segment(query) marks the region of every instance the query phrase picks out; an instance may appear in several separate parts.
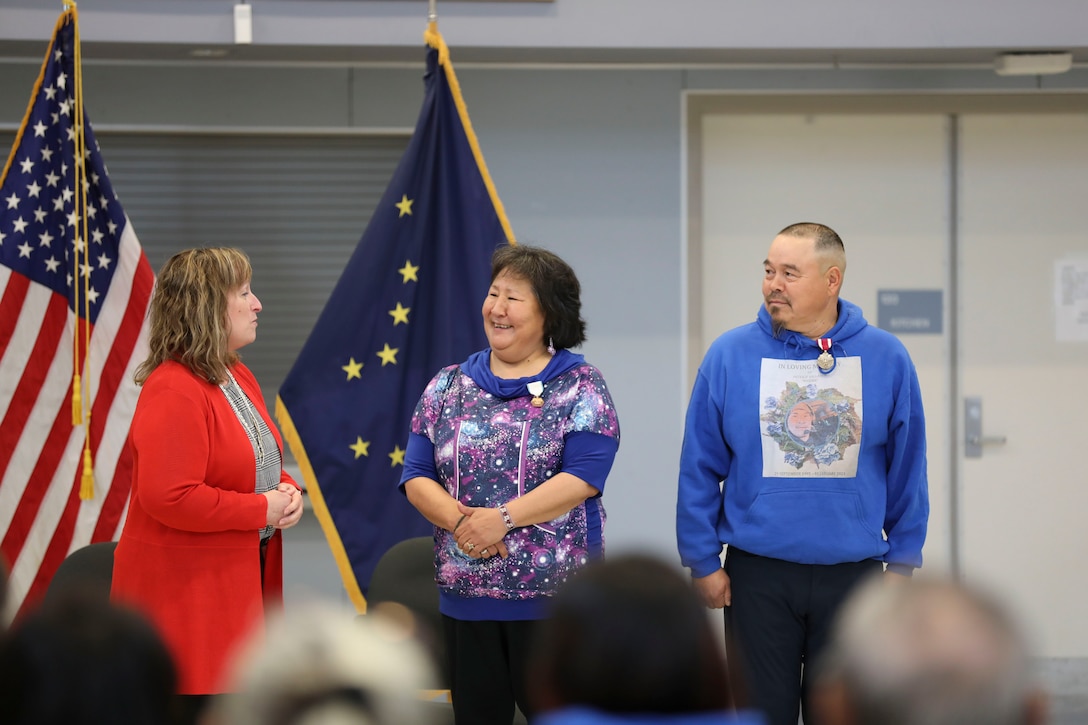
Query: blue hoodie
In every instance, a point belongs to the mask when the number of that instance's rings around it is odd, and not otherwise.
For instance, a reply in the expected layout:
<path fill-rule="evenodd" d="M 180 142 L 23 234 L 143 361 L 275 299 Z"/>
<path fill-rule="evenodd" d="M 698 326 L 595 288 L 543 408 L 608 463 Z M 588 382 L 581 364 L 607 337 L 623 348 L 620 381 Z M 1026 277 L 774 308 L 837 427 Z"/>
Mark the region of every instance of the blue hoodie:
<path fill-rule="evenodd" d="M 698 371 L 687 414 L 681 457 L 677 507 L 677 538 L 682 562 L 698 578 L 718 570 L 723 543 L 755 554 L 803 564 L 832 564 L 877 559 L 887 562 L 891 571 L 908 574 L 921 564 L 929 510 L 924 416 L 916 371 L 903 344 L 890 333 L 869 325 L 856 305 L 840 299 L 837 323 L 827 335 L 835 365 L 823 373 L 815 362 L 821 351 L 816 341 L 789 330 L 773 335 L 769 313 L 762 307 L 755 322 L 728 331 L 712 343 Z"/>

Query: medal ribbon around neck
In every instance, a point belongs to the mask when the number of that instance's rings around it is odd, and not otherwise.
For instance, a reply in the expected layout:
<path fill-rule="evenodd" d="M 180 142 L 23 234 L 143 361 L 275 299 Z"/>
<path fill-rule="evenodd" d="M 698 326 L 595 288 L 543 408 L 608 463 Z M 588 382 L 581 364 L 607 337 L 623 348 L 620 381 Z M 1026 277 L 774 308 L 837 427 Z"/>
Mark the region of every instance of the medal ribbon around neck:
<path fill-rule="evenodd" d="M 816 360 L 819 371 L 823 374 L 828 374 L 833 370 L 836 364 L 836 360 L 830 351 L 832 347 L 833 342 L 831 338 L 819 338 L 817 341 L 818 345 L 822 351 Z"/>

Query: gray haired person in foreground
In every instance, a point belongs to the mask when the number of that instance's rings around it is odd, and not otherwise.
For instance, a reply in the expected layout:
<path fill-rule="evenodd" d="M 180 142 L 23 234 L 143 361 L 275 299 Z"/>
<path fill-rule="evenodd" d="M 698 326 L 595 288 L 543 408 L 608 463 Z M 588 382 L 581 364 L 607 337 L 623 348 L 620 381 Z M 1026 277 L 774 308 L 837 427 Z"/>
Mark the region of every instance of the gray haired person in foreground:
<path fill-rule="evenodd" d="M 986 591 L 949 579 L 916 577 L 911 581 L 893 585 L 877 579 L 858 589 L 841 610 L 819 674 L 813 703 L 821 725 L 1040 725 L 1047 720 L 1047 698 L 1032 679 L 1028 647 L 1017 624 L 1003 604 Z"/>

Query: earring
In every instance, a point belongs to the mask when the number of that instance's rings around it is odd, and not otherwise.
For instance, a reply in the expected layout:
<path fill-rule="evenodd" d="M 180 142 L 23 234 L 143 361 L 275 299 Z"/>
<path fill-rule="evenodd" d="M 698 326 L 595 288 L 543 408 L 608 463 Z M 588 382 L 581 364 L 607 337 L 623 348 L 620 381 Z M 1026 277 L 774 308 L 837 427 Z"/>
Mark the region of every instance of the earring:
<path fill-rule="evenodd" d="M 556 352 L 553 342 L 553 338 L 549 337 L 549 342 L 547 348 L 549 355 L 554 356 Z"/>

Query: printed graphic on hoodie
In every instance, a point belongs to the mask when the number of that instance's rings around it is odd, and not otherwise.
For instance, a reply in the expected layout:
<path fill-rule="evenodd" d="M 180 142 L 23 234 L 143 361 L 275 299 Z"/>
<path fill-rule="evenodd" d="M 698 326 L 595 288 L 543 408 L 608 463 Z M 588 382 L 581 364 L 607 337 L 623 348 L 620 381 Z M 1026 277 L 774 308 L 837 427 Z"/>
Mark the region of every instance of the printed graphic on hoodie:
<path fill-rule="evenodd" d="M 814 361 L 787 360 L 764 358 L 761 365 L 760 385 L 763 475 L 769 477 L 853 477 L 857 475 L 862 427 L 862 373 L 860 357 L 840 357 L 830 374 L 821 373 Z"/>

